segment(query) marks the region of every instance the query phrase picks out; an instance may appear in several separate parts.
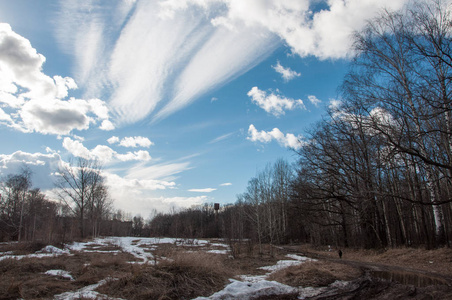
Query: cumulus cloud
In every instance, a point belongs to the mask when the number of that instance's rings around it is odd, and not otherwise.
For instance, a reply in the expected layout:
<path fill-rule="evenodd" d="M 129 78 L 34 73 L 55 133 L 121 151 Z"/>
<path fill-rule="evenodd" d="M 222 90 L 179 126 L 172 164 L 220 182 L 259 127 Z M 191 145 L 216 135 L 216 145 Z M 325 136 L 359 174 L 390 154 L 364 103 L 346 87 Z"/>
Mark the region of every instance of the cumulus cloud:
<path fill-rule="evenodd" d="M 126 137 L 121 140 L 119 144 L 120 146 L 127 147 L 134 147 L 132 148 L 139 147 L 145 147 L 147 148 L 154 144 L 154 143 L 149 140 L 148 138 L 139 136 L 134 136 L 136 137 Z"/>
<path fill-rule="evenodd" d="M 280 74 L 285 82 L 287 82 L 297 77 L 301 76 L 301 74 L 297 72 L 292 70 L 288 67 L 286 68 L 281 65 L 279 61 L 278 61 L 276 65 L 271 67 L 276 71 L 276 72 Z"/>
<path fill-rule="evenodd" d="M 115 127 L 113 123 L 109 120 L 103 120 L 100 127 L 98 128 L 105 131 L 110 131 L 115 129 Z"/>
<path fill-rule="evenodd" d="M 60 155 L 49 148 L 47 153 L 30 153 L 22 151 L 17 151 L 11 154 L 0 154 L 0 176 L 5 176 L 9 174 L 16 174 L 21 172 L 22 168 L 27 167 L 32 173 L 32 178 L 33 186 L 43 189 L 48 189 L 52 188 L 56 178 L 52 175 L 65 164 L 61 159 Z"/>
<path fill-rule="evenodd" d="M 302 138 L 301 136 L 295 136 L 294 134 L 288 133 L 284 135 L 278 128 L 274 128 L 273 130 L 268 132 L 264 131 L 258 131 L 252 123 L 248 130 L 248 135 L 247 139 L 254 142 L 269 143 L 275 139 L 281 146 L 294 149 L 296 150 L 300 149 L 303 145 Z"/>
<path fill-rule="evenodd" d="M 114 159 L 121 161 L 148 161 L 152 159 L 149 152 L 143 150 L 132 152 L 128 152 L 125 154 L 121 154 L 115 151 L 109 147 L 104 145 L 98 145 L 94 148 L 90 150 L 83 145 L 80 141 L 74 140 L 66 136 L 63 140 L 63 147 L 73 155 L 77 157 L 88 159 L 96 159 L 104 163 L 110 162 Z"/>
<path fill-rule="evenodd" d="M 321 103 L 321 99 L 320 101 L 316 96 L 312 95 L 310 95 L 309 94 L 308 99 L 314 106 L 319 107 L 317 106 Z"/>
<path fill-rule="evenodd" d="M 151 157 L 148 151 L 140 150 L 138 151 L 132 152 L 128 152 L 125 154 L 120 154 L 116 153 L 115 157 L 122 161 L 129 161 L 134 160 L 143 161 L 147 161 L 151 160 Z"/>
<path fill-rule="evenodd" d="M 204 188 L 202 189 L 190 189 L 187 191 L 192 192 L 207 193 L 213 192 L 214 191 L 218 189 L 212 188 Z"/>
<path fill-rule="evenodd" d="M 72 98 L 68 100 L 62 100 L 68 96 L 69 90 L 78 88 L 73 78 L 56 75 L 52 79 L 41 71 L 46 58 L 35 50 L 28 40 L 14 32 L 9 24 L 0 23 L 0 101 L 7 105 L 11 111 L 9 118 L 2 116 L 9 121 L 11 127 L 28 132 L 34 131 L 45 134 L 68 134 L 73 130 L 85 130 L 98 120 L 108 121 L 109 113 L 106 103 L 98 99 L 81 100 Z M 104 128 L 109 128 L 108 122 L 100 125 Z"/>
<path fill-rule="evenodd" d="M 56 96 L 57 89 L 54 80 L 50 77 L 42 73 L 42 66 L 45 61 L 45 57 L 41 54 L 37 53 L 36 49 L 33 48 L 28 40 L 14 32 L 9 24 L 0 23 L 0 71 L 2 80 L 5 80 L 2 86 L 10 86 L 5 91 L 12 92 L 16 92 L 14 86 L 18 85 L 28 90 L 24 96 L 31 98 L 34 97 L 47 97 L 50 95 Z"/>
<path fill-rule="evenodd" d="M 213 20 L 214 24 L 237 29 L 241 26 L 260 26 L 277 35 L 286 42 L 293 52 L 303 57 L 313 55 L 321 59 L 346 57 L 349 53 L 351 42 L 350 36 L 353 32 L 363 27 L 366 21 L 374 16 L 383 8 L 396 10 L 401 8 L 409 0 L 331 0 L 327 1 L 325 9 L 313 11 L 310 6 L 313 1 L 305 0 L 281 0 L 259 1 L 222 0 L 228 7 L 227 11 Z M 209 3 L 219 2 L 216 0 L 210 0 Z M 197 4 L 198 0 L 189 1 Z"/>
<path fill-rule="evenodd" d="M 147 138 L 142 136 L 126 137 L 120 140 L 119 137 L 113 136 L 106 141 L 110 144 L 118 144 L 118 142 L 120 146 L 126 147 L 130 147 L 134 148 L 139 147 L 144 147 L 148 148 L 153 145 L 155 144 Z"/>
<path fill-rule="evenodd" d="M 118 142 L 120 141 L 119 137 L 115 136 L 113 136 L 106 141 L 110 144 L 120 143 Z"/>
<path fill-rule="evenodd" d="M 334 99 L 330 99 L 330 101 L 328 107 L 330 109 L 334 111 L 339 109 L 342 103 L 340 100 Z"/>
<path fill-rule="evenodd" d="M 285 110 L 292 110 L 296 108 L 306 109 L 305 105 L 301 99 L 297 100 L 278 95 L 274 93 L 267 94 L 267 92 L 261 90 L 257 87 L 254 87 L 246 94 L 251 98 L 252 102 L 256 104 L 267 112 L 272 114 L 277 117 L 285 114 Z"/>
<path fill-rule="evenodd" d="M 4 110 L 0 108 L 0 121 L 5 121 L 12 122 L 12 120 L 10 116 L 3 111 Z"/>

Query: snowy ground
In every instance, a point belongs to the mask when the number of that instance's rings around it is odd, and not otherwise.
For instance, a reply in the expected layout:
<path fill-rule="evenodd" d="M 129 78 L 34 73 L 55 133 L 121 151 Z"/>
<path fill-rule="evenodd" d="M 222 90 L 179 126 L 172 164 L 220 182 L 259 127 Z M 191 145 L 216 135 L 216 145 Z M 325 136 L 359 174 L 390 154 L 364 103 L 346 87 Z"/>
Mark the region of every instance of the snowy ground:
<path fill-rule="evenodd" d="M 220 255 L 225 255 L 229 254 L 229 246 L 221 243 L 211 243 L 207 240 L 164 238 L 111 237 L 106 238 L 98 238 L 88 242 L 77 242 L 67 245 L 63 250 L 52 246 L 48 246 L 41 250 L 33 254 L 25 255 L 14 255 L 8 252 L 0 253 L 0 260 L 8 258 L 22 259 L 26 257 L 31 257 L 35 258 L 65 255 L 71 255 L 75 252 L 89 252 L 112 253 L 112 255 L 121 252 L 129 253 L 135 257 L 136 261 L 130 263 L 142 264 L 146 263 L 153 264 L 159 261 L 155 258 L 155 251 L 160 245 L 169 244 L 175 246 L 193 247 L 197 251 L 203 251 Z M 294 293 L 298 293 L 300 299 L 321 293 L 325 288 L 315 288 L 303 287 L 295 288 L 273 281 L 268 281 L 267 278 L 270 274 L 289 266 L 301 264 L 310 259 L 299 255 L 287 255 L 286 259 L 278 261 L 275 265 L 261 267 L 261 269 L 268 272 L 264 275 L 244 275 L 234 279 L 230 278 L 230 283 L 222 290 L 208 297 L 200 297 L 195 300 L 209 299 L 213 300 L 220 299 L 249 299 L 261 296 Z M 54 299 L 113 299 L 94 291 L 95 289 L 104 284 L 109 280 L 114 280 L 114 278 L 102 280 L 96 284 L 84 287 L 77 291 L 73 292 L 67 292 L 55 296 Z M 70 273 L 64 270 L 49 270 L 43 274 L 50 276 L 57 276 L 72 280 L 74 279 Z M 337 282 L 332 285 L 341 285 L 341 282 Z"/>

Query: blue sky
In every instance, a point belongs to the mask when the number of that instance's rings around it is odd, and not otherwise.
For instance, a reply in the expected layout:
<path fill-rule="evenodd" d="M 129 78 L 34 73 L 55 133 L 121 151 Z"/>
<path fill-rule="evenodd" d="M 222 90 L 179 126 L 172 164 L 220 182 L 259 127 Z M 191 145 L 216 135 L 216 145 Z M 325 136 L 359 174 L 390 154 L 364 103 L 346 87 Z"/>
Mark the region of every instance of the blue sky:
<path fill-rule="evenodd" d="M 52 197 L 53 182 L 59 177 L 54 173 L 74 156 L 101 160 L 115 208 L 148 217 L 152 210 L 167 211 L 173 207 L 188 207 L 206 202 L 233 203 L 256 172 L 281 157 L 291 162 L 297 158 L 291 149 L 302 147 L 303 133 L 325 113 L 325 108 L 339 100 L 337 90 L 347 69 L 350 56 L 350 33 L 363 27 L 365 20 L 376 15 L 381 8 L 400 9 L 406 0 L 266 0 L 169 0 L 151 1 L 117 0 L 113 1 L 75 0 L 48 1 L 0 0 L 0 171 L 2 176 L 17 172 L 25 164 L 34 172 L 33 183 Z"/>

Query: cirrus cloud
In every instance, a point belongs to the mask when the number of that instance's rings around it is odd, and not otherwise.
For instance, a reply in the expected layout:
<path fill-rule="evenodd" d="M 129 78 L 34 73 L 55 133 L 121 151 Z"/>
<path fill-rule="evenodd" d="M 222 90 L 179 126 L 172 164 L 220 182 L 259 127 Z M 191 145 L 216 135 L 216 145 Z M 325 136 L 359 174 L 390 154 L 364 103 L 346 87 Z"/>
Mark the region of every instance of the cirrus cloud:
<path fill-rule="evenodd" d="M 210 193 L 218 189 L 212 188 L 204 188 L 202 189 L 190 189 L 187 191 L 192 192 L 206 193 Z"/>

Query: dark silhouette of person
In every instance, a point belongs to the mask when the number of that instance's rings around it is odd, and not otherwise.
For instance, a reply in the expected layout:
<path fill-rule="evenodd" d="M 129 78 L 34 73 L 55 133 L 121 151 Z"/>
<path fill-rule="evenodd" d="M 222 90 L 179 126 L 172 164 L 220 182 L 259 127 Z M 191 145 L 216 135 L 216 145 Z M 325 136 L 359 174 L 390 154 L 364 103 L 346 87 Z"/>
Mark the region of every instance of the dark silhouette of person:
<path fill-rule="evenodd" d="M 342 258 L 342 254 L 343 254 L 341 250 L 339 248 L 338 253 L 340 260 Z"/>

